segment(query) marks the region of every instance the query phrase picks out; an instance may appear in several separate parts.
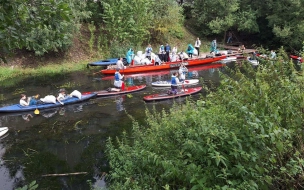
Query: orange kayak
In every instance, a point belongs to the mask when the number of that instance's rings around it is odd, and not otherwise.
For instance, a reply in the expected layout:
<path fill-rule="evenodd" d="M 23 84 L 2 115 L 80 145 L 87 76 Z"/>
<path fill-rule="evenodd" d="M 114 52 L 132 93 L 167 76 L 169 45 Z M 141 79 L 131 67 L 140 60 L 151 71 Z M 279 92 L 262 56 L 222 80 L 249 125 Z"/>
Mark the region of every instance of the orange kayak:
<path fill-rule="evenodd" d="M 156 71 L 140 73 L 131 74 L 133 73 L 126 74 L 125 73 L 124 78 L 130 78 L 144 76 L 150 76 L 163 75 L 170 74 L 170 71 L 172 72 L 172 70 L 162 70 L 164 71 Z M 217 68 L 225 66 L 224 64 L 219 64 L 216 63 L 212 64 L 204 65 L 194 66 L 189 68 L 188 71 L 196 71 L 207 70 L 213 68 Z M 104 80 L 112 80 L 114 79 L 114 75 L 108 75 L 100 79 Z M 176 68 L 175 70 L 177 71 Z"/>
<path fill-rule="evenodd" d="M 211 62 L 215 62 L 225 58 L 227 57 L 224 55 L 222 56 L 221 56 L 209 58 L 195 59 L 183 61 L 169 62 L 166 63 L 161 65 L 149 65 L 131 66 L 120 70 L 121 75 L 122 74 L 131 73 L 145 72 L 161 70 L 176 68 L 179 68 L 182 62 L 185 66 L 193 66 L 211 63 Z M 100 71 L 103 74 L 115 74 L 116 70 L 114 69 L 105 69 Z"/>

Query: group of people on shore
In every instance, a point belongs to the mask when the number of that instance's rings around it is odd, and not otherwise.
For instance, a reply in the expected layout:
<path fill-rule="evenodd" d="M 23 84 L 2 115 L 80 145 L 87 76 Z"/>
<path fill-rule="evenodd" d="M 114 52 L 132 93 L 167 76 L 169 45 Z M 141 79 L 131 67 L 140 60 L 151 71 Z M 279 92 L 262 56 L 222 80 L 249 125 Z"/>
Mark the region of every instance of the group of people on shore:
<path fill-rule="evenodd" d="M 161 63 L 157 63 L 160 64 L 164 62 L 168 62 L 171 61 L 171 62 L 179 60 L 186 60 L 190 58 L 193 58 L 193 54 L 194 55 L 200 56 L 200 50 L 201 42 L 199 38 L 197 37 L 193 48 L 192 44 L 188 44 L 186 49 L 187 50 L 178 52 L 177 46 L 173 46 L 173 49 L 167 42 L 166 45 L 160 45 L 160 46 L 157 53 L 156 53 L 158 58 Z M 134 51 L 131 47 L 126 53 L 126 57 L 127 65 L 131 65 L 135 55 Z M 150 43 L 145 49 L 144 54 L 145 52 L 145 58 L 146 58 L 152 62 L 153 57 L 152 59 L 153 49 Z M 116 66 L 118 66 L 115 68 L 123 69 L 124 64 L 123 63 L 122 57 L 120 57 L 117 62 Z"/>

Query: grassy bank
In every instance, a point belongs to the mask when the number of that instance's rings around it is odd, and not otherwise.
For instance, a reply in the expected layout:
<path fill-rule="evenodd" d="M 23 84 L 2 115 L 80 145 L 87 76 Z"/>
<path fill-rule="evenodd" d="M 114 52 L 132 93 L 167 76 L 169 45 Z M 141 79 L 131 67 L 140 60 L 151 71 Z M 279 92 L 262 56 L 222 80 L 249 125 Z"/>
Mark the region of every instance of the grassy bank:
<path fill-rule="evenodd" d="M 50 64 L 42 66 L 38 66 L 34 68 L 25 68 L 18 66 L 12 67 L 14 66 L 1 66 L 0 73 L 0 82 L 2 87 L 11 87 L 16 85 L 21 82 L 26 78 L 30 77 L 39 78 L 44 78 L 46 79 L 55 77 L 59 75 L 63 75 L 69 73 L 77 71 L 86 70 L 87 61 L 81 61 L 76 63 L 74 62 L 67 62 L 60 64 Z"/>

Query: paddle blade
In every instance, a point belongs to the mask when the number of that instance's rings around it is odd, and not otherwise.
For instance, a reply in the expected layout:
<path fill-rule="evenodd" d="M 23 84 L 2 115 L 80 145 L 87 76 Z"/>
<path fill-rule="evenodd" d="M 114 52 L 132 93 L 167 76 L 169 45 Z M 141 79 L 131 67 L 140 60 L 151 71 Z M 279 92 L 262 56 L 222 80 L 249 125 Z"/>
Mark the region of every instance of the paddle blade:
<path fill-rule="evenodd" d="M 40 112 L 36 107 L 36 111 L 35 109 L 34 114 L 38 115 Z"/>

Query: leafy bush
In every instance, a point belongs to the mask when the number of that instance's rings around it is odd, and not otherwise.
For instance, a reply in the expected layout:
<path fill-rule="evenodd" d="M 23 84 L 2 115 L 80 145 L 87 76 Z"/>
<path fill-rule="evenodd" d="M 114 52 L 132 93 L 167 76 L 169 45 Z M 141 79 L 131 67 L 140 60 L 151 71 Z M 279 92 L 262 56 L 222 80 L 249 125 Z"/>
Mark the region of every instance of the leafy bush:
<path fill-rule="evenodd" d="M 262 66 L 255 72 L 250 65 L 243 64 L 241 70 L 231 71 L 233 79 L 223 74 L 221 84 L 216 92 L 209 92 L 208 96 L 196 101 L 187 101 L 186 105 L 174 105 L 170 112 L 163 111 L 159 113 L 155 111 L 147 111 L 147 125 L 141 126 L 134 120 L 132 136 L 124 133 L 121 139 L 116 139 L 117 145 L 113 145 L 112 138 L 107 141 L 107 152 L 111 168 L 110 177 L 110 187 L 122 189 L 258 189 L 299 189 L 304 182 L 303 175 L 304 162 L 303 155 L 303 119 L 304 95 L 301 90 L 304 86 L 303 77 L 299 77 L 293 67 L 293 63 L 278 61 L 273 65 L 270 61 L 266 66 Z"/>

